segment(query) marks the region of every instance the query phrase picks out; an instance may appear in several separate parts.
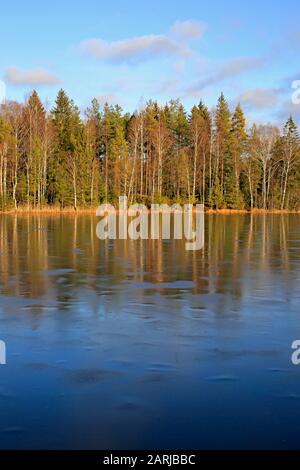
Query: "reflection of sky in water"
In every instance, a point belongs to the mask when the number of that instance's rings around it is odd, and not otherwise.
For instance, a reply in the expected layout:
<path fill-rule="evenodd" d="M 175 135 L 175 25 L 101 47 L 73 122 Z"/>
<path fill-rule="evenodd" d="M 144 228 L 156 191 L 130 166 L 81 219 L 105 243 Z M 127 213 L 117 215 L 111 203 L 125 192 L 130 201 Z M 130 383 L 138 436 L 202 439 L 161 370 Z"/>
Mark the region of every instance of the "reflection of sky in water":
<path fill-rule="evenodd" d="M 260 448 L 298 448 L 298 425 L 300 417 L 300 369 L 291 364 L 291 342 L 300 337 L 299 309 L 300 251 L 299 216 L 210 216 L 206 218 L 204 252 L 186 252 L 183 241 L 99 241 L 94 233 L 98 219 L 89 216 L 69 217 L 7 217 L 0 219 L 0 338 L 7 342 L 8 365 L 0 368 L 0 447 L 23 448 L 144 448 Z"/>

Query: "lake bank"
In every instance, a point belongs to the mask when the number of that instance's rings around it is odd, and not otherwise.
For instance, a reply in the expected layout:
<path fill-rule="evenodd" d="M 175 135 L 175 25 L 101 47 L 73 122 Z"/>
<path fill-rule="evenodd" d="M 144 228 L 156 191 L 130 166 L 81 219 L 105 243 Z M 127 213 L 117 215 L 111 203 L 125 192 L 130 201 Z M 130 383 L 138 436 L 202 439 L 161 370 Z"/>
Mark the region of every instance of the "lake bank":
<path fill-rule="evenodd" d="M 98 205 L 94 207 L 86 208 L 77 208 L 76 210 L 72 207 L 61 208 L 53 207 L 30 208 L 24 207 L 20 207 L 16 209 L 11 209 L 4 211 L 0 209 L 0 215 L 78 215 L 89 215 L 96 214 L 97 209 Z M 243 209 L 217 209 L 205 208 L 205 214 L 210 215 L 243 215 L 250 214 L 254 215 L 275 214 L 300 214 L 300 211 L 294 210 L 266 209 L 260 209 L 256 208 L 251 210 Z M 120 214 L 120 211 L 116 209 L 116 214 Z M 148 209 L 149 214 L 151 209 Z"/>

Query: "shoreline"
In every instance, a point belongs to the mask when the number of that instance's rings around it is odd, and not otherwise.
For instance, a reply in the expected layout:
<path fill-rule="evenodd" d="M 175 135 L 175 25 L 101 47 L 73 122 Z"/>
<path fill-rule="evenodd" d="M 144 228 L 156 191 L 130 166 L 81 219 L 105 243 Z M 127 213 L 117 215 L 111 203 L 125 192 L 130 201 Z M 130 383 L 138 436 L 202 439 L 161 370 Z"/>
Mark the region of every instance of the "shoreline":
<path fill-rule="evenodd" d="M 0 210 L 0 215 L 57 215 L 55 216 L 64 215 L 96 215 L 97 206 L 90 208 L 79 208 L 75 209 L 71 207 L 61 209 L 57 208 L 46 207 L 37 209 L 38 208 L 27 208 L 21 207 L 17 209 L 11 209 L 4 211 Z M 205 208 L 204 213 L 208 215 L 279 215 L 287 215 L 289 214 L 300 215 L 300 211 L 294 210 L 266 209 L 248 209 L 215 209 Z M 116 215 L 120 214 L 120 210 L 116 209 Z M 150 209 L 148 209 L 148 213 L 150 213 Z"/>

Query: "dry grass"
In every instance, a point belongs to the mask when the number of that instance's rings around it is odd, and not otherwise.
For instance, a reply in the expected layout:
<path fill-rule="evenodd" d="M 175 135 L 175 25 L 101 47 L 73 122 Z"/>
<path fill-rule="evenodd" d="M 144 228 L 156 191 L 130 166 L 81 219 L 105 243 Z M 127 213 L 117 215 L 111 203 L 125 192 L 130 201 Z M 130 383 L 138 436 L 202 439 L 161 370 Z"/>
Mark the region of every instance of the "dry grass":
<path fill-rule="evenodd" d="M 29 208 L 29 210 L 27 206 L 21 206 L 16 209 L 13 208 L 5 211 L 0 210 L 0 214 L 19 215 L 72 215 L 70 216 L 79 215 L 96 215 L 96 211 L 98 206 L 86 208 L 77 208 L 77 211 L 72 207 L 61 208 L 56 206 L 50 207 L 33 208 Z M 251 210 L 217 209 L 206 209 L 205 213 L 209 215 L 215 214 L 224 215 L 253 214 L 257 215 L 270 214 L 300 214 L 300 211 L 284 210 L 273 210 L 255 209 Z M 119 212 L 117 209 L 116 211 L 117 215 Z"/>
<path fill-rule="evenodd" d="M 76 210 L 72 207 L 61 208 L 56 206 L 50 207 L 33 208 L 29 208 L 26 206 L 21 206 L 16 209 L 11 209 L 4 211 L 0 211 L 0 214 L 17 214 L 28 215 L 26 214 L 37 215 L 41 214 L 50 215 L 58 215 L 67 214 L 71 215 L 82 214 L 96 214 L 96 207 L 84 208 L 79 208 Z"/>
<path fill-rule="evenodd" d="M 248 214 L 262 215 L 267 214 L 300 214 L 300 211 L 271 209 L 255 209 L 249 210 L 221 209 L 218 210 L 214 209 L 208 209 L 204 212 L 207 214 L 214 214 L 227 215 Z"/>

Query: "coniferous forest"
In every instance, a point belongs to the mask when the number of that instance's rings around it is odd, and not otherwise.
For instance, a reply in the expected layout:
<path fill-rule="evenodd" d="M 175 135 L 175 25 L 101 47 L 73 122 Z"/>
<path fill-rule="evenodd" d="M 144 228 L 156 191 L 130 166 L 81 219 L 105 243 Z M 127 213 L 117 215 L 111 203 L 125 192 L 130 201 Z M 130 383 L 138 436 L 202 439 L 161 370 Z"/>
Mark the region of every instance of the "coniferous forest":
<path fill-rule="evenodd" d="M 0 120 L 0 207 L 1 211 L 22 207 L 39 209 L 48 206 L 60 208 L 72 207 L 76 208 L 93 207 L 103 201 L 116 202 L 119 195 L 127 195 L 129 202 L 138 202 L 149 205 L 153 202 L 166 203 L 205 202 L 206 207 L 214 209 L 233 209 L 300 210 L 300 142 L 297 126 L 290 115 L 282 129 L 271 125 L 254 125 L 247 129 L 245 117 L 240 105 L 231 113 L 228 103 L 222 93 L 214 110 L 209 110 L 202 101 L 187 112 L 179 100 L 171 101 L 163 107 L 151 100 L 132 115 L 123 112 L 119 105 L 111 106 L 106 104 L 102 109 L 95 98 L 83 114 L 64 91 L 59 90 L 53 109 L 47 110 L 35 90 L 24 103 L 8 101 L 1 105 Z"/>

